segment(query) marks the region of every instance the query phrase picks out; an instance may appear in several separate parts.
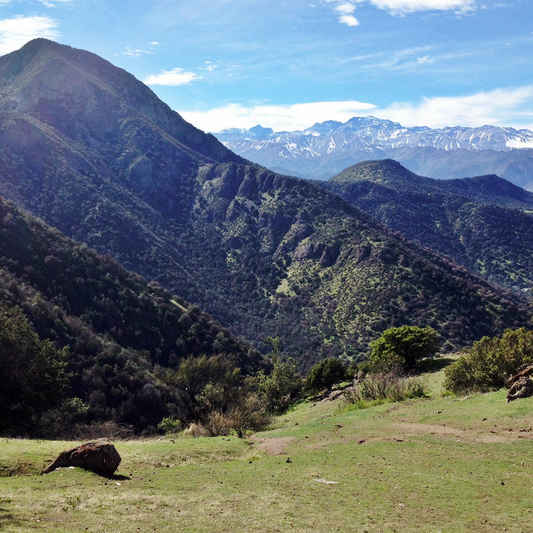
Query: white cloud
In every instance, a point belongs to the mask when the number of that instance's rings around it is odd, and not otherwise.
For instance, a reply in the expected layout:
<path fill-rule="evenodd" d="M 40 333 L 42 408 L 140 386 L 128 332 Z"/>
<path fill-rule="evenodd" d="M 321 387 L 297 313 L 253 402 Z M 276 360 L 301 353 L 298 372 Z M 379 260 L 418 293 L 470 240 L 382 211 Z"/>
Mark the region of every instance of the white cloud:
<path fill-rule="evenodd" d="M 126 55 L 136 57 L 138 57 L 142 55 L 153 54 L 155 50 L 155 47 L 160 44 L 156 42 L 152 42 L 147 44 L 151 45 L 147 48 L 136 48 L 126 47 L 126 50 L 120 55 Z"/>
<path fill-rule="evenodd" d="M 385 9 L 394 13 L 407 13 L 419 11 L 455 11 L 464 12 L 474 10 L 476 0 L 370 0 L 372 4 L 381 9 Z"/>
<path fill-rule="evenodd" d="M 359 25 L 359 21 L 352 15 L 343 15 L 339 17 L 339 22 L 343 24 L 345 24 L 349 26 L 357 26 Z"/>
<path fill-rule="evenodd" d="M 417 57 L 417 61 L 419 64 L 423 64 L 432 63 L 433 61 L 428 55 L 421 57 Z"/>
<path fill-rule="evenodd" d="M 355 10 L 355 6 L 352 4 L 348 3 L 344 3 L 339 5 L 335 7 L 335 10 L 342 14 L 352 14 Z"/>
<path fill-rule="evenodd" d="M 353 14 L 356 8 L 354 4 L 350 3 L 342 3 L 333 8 L 340 14 L 339 18 L 339 22 L 346 25 L 351 26 L 358 26 L 359 22 Z"/>
<path fill-rule="evenodd" d="M 373 113 L 376 117 L 389 119 L 400 123 L 405 126 L 419 126 L 423 125 L 436 128 L 458 125 L 476 127 L 487 125 L 524 127 L 525 120 L 533 121 L 533 85 L 524 87 L 500 89 L 467 96 L 426 98 L 418 104 L 406 103 L 396 103 Z"/>
<path fill-rule="evenodd" d="M 47 7 L 56 7 L 60 4 L 73 2 L 72 1 L 74 0 L 40 0 L 38 1 Z"/>
<path fill-rule="evenodd" d="M 58 24 L 55 20 L 45 16 L 38 16 L 22 17 L 23 16 L 0 20 L 0 55 L 7 54 L 20 48 L 29 41 L 35 38 L 42 37 L 50 39 L 57 39 L 60 35 L 57 30 Z"/>
<path fill-rule="evenodd" d="M 253 105 L 231 104 L 203 112 L 193 111 L 189 112 L 178 110 L 183 117 L 194 125 L 205 131 L 217 132 L 227 128 L 249 128 L 259 124 L 265 127 L 270 127 L 276 131 L 287 131 L 304 129 L 316 122 L 331 120 L 345 121 L 354 116 L 363 114 L 367 115 L 371 110 L 376 109 L 376 105 L 353 101 L 343 101 L 341 102 L 322 102 L 288 105 Z"/>
<path fill-rule="evenodd" d="M 175 68 L 169 71 L 162 71 L 160 74 L 150 75 L 143 81 L 148 85 L 178 86 L 190 84 L 191 82 L 202 78 L 195 73 L 188 72 L 181 68 Z"/>
<path fill-rule="evenodd" d="M 353 15 L 356 8 L 356 4 L 369 3 L 380 9 L 386 10 L 395 15 L 403 15 L 420 11 L 453 11 L 457 13 L 464 13 L 475 10 L 476 6 L 477 0 L 352 0 L 352 2 L 347 2 L 340 0 L 324 0 L 326 4 L 333 4 L 336 12 L 340 13 L 339 22 L 344 23 L 351 21 L 357 21 Z M 357 25 L 358 23 L 348 24 L 350 25 Z"/>
<path fill-rule="evenodd" d="M 373 116 L 394 121 L 406 126 L 426 126 L 436 128 L 451 126 L 462 126 L 477 127 L 485 125 L 506 126 L 531 129 L 533 125 L 533 85 L 515 88 L 499 89 L 467 96 L 425 98 L 418 104 L 399 102 L 380 108 L 376 104 L 354 101 L 322 102 L 288 105 L 252 105 L 232 104 L 202 112 L 177 110 L 183 117 L 194 125 L 205 131 L 217 132 L 227 128 L 249 128 L 259 124 L 265 127 L 270 127 L 275 131 L 290 131 L 306 129 L 315 123 L 330 120 L 345 122 L 355 116 Z"/>
<path fill-rule="evenodd" d="M 212 72 L 218 68 L 218 65 L 213 63 L 210 61 L 205 61 L 205 65 L 207 65 L 203 68 L 209 72 Z"/>

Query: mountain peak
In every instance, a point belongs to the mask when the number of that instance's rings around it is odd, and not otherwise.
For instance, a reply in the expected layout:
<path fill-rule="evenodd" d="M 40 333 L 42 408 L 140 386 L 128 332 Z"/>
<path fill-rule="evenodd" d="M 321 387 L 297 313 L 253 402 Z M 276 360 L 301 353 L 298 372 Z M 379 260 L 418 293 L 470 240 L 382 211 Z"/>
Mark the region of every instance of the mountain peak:
<path fill-rule="evenodd" d="M 3 89 L 4 96 L 0 102 L 0 110 L 39 119 L 42 127 L 51 127 L 58 132 L 74 139 L 91 138 L 94 146 L 101 146 L 106 143 L 110 133 L 123 125 L 129 125 L 130 130 L 135 122 L 138 128 L 148 128 L 160 135 L 167 135 L 167 140 L 180 145 L 180 149 L 190 157 L 193 150 L 205 162 L 245 162 L 227 149 L 212 136 L 201 131 L 190 124 L 157 97 L 151 89 L 127 72 L 95 54 L 45 39 L 39 38 L 29 42 L 19 50 L 6 55 L 0 58 L 0 85 Z"/>
<path fill-rule="evenodd" d="M 258 139 L 263 139 L 267 138 L 274 133 L 272 128 L 265 128 L 258 124 L 248 130 L 251 133 Z"/>
<path fill-rule="evenodd" d="M 329 181 L 333 183 L 354 183 L 360 181 L 369 181 L 385 183 L 405 184 L 411 186 L 413 182 L 421 178 L 411 172 L 397 161 L 390 159 L 384 159 L 382 160 L 371 160 L 358 163 L 346 169 L 337 175 L 332 177 Z"/>

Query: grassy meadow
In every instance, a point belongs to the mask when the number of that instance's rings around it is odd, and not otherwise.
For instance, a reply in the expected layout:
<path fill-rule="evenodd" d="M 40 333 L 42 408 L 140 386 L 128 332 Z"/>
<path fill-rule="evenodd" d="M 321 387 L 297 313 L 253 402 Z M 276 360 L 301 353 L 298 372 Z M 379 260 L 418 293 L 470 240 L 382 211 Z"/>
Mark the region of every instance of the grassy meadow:
<path fill-rule="evenodd" d="M 533 500 L 533 398 L 506 403 L 504 390 L 495 393 L 458 398 L 434 393 L 431 398 L 384 404 L 361 410 L 351 410 L 340 401 L 302 404 L 275 420 L 271 429 L 242 440 L 235 437 L 192 438 L 181 435 L 114 443 L 123 460 L 112 480 L 78 469 L 61 469 L 42 477 L 38 474 L 60 451 L 80 443 L 0 439 L 0 530 L 8 532 L 86 532 L 258 531 L 451 532 L 531 531 Z M 427 377 L 432 390 L 437 392 L 441 371 Z"/>

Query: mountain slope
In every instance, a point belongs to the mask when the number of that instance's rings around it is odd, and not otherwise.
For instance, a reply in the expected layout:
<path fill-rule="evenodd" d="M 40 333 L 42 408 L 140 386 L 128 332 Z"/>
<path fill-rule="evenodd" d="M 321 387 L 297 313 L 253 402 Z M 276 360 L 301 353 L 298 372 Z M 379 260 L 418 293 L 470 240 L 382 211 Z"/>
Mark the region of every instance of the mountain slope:
<path fill-rule="evenodd" d="M 520 186 L 528 188 L 533 188 L 533 131 L 487 126 L 476 128 L 451 127 L 440 129 L 422 127 L 406 128 L 397 123 L 372 117 L 354 117 L 345 123 L 329 121 L 315 125 L 303 131 L 277 132 L 258 126 L 249 130 L 235 129 L 224 130 L 216 135 L 226 146 L 238 154 L 275 171 L 312 179 L 327 179 L 356 163 L 369 160 L 390 158 L 400 162 L 414 172 L 435 178 L 446 179 L 489 174 L 497 174 Z"/>
<path fill-rule="evenodd" d="M 42 339 L 48 339 L 58 346 L 69 348 L 70 396 L 80 398 L 89 409 L 88 421 L 112 419 L 131 424 L 138 430 L 155 425 L 173 412 L 170 390 L 159 378 L 160 369 L 175 368 L 181 359 L 191 356 L 222 354 L 249 373 L 262 367 L 262 358 L 248 343 L 236 338 L 199 309 L 154 283 L 149 283 L 138 275 L 129 272 L 109 258 L 103 258 L 84 244 L 76 243 L 0 198 L 0 294 L 3 304 L 20 307 Z M 6 431 L 0 420 L 0 431 Z"/>
<path fill-rule="evenodd" d="M 267 336 L 280 336 L 289 355 L 298 356 L 303 368 L 328 355 L 363 355 L 369 342 L 388 326 L 409 323 L 434 326 L 457 347 L 481 336 L 529 321 L 525 309 L 513 296 L 490 285 L 444 259 L 389 232 L 365 214 L 319 186 L 296 179 L 284 177 L 243 161 L 215 140 L 187 124 L 138 81 L 96 56 L 38 39 L 16 53 L 0 58 L 0 70 L 3 74 L 0 102 L 0 191 L 69 236 L 86 243 L 207 310 L 231 330 L 253 341 L 258 347 Z"/>
<path fill-rule="evenodd" d="M 418 176 L 410 172 L 394 160 L 363 162 L 347 169 L 329 180 L 324 186 L 340 195 L 354 205 L 361 208 L 391 228 L 408 237 L 447 255 L 470 270 L 490 281 L 502 286 L 519 290 L 533 288 L 533 194 L 526 191 L 496 176 L 485 176 L 460 180 L 435 180 Z"/>

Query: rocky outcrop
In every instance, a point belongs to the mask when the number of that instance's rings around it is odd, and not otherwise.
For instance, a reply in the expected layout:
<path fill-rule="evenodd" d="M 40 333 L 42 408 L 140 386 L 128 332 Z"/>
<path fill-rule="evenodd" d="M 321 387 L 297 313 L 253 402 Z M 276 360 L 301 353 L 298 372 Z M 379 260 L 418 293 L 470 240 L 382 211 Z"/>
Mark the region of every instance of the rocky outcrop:
<path fill-rule="evenodd" d="M 509 388 L 507 396 L 507 402 L 509 402 L 519 398 L 524 398 L 533 396 L 533 365 L 527 365 L 523 367 L 515 374 L 508 379 L 506 384 Z"/>
<path fill-rule="evenodd" d="M 313 260 L 319 259 L 321 267 L 328 267 L 334 265 L 340 253 L 340 246 L 337 244 L 331 245 L 327 245 L 323 243 L 305 243 L 298 247 L 294 254 L 294 259 L 298 261 L 306 260 L 310 259 Z"/>
<path fill-rule="evenodd" d="M 112 444 L 105 444 L 90 442 L 77 447 L 62 452 L 41 474 L 46 474 L 63 467 L 78 467 L 83 468 L 104 476 L 112 476 L 117 469 L 121 461 L 120 455 Z"/>

